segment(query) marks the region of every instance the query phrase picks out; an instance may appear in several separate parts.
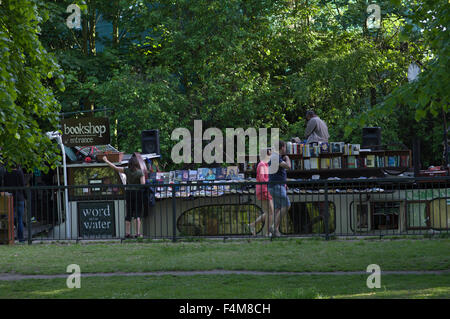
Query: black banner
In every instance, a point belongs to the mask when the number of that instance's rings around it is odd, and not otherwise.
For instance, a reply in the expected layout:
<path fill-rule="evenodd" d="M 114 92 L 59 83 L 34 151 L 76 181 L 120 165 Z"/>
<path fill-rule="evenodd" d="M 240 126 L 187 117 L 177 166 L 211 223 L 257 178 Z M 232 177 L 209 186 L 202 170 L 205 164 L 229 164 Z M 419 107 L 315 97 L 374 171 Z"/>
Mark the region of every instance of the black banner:
<path fill-rule="evenodd" d="M 81 237 L 111 237 L 115 236 L 115 222 L 114 201 L 93 201 L 91 202 L 78 202 L 78 213 L 79 235 Z"/>

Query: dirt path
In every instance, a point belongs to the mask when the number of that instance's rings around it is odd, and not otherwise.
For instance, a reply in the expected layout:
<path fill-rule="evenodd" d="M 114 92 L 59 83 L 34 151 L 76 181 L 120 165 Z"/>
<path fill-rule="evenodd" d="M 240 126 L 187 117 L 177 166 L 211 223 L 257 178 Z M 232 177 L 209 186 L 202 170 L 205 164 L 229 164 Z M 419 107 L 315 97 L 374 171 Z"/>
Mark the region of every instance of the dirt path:
<path fill-rule="evenodd" d="M 202 271 L 166 271 L 144 272 L 136 272 L 126 273 L 122 272 L 108 273 L 81 273 L 81 277 L 101 277 L 124 276 L 162 276 L 166 275 L 177 276 L 212 275 L 369 275 L 369 273 L 362 271 L 352 271 L 346 272 L 342 271 L 330 272 L 274 272 L 235 270 L 237 271 L 229 270 L 206 270 Z M 34 279 L 43 279 L 66 278 L 70 275 L 69 273 L 65 274 L 45 275 L 28 275 L 8 273 L 0 273 L 0 281 L 8 281 Z M 450 270 L 433 270 L 431 271 L 381 271 L 381 274 L 388 275 L 394 274 L 401 275 L 413 275 L 436 274 L 436 275 L 449 274 Z"/>

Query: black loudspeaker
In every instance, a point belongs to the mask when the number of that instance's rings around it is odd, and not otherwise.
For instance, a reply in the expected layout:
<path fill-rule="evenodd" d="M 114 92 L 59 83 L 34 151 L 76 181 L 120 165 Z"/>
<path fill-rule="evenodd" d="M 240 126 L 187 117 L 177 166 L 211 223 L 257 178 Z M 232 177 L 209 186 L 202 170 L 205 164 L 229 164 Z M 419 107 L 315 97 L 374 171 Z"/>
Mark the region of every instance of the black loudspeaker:
<path fill-rule="evenodd" d="M 146 131 L 142 131 L 141 135 L 142 149 L 142 154 L 148 154 L 155 153 L 159 155 L 160 153 L 159 134 L 159 130 L 144 130 Z"/>
<path fill-rule="evenodd" d="M 369 148 L 373 150 L 377 150 L 381 149 L 381 128 L 379 127 L 365 127 L 364 129 L 363 127 L 362 138 L 362 143 L 361 148 Z"/>

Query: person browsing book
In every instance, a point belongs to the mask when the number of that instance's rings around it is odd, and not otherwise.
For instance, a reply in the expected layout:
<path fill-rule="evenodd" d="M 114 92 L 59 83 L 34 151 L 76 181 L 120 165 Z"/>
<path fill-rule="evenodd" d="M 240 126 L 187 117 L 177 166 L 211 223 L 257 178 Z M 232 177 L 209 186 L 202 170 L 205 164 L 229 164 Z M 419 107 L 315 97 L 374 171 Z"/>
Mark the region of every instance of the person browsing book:
<path fill-rule="evenodd" d="M 321 142 L 328 142 L 329 136 L 327 124 L 317 116 L 313 110 L 308 110 L 306 114 L 307 125 L 305 131 L 305 135 L 306 143 Z"/>
<path fill-rule="evenodd" d="M 133 225 L 136 230 L 136 238 L 143 237 L 140 233 L 141 225 L 140 217 L 143 213 L 144 195 L 143 197 L 144 190 L 139 188 L 134 188 L 126 187 L 126 214 L 125 221 L 126 227 L 125 231 L 126 233 L 125 238 L 131 238 L 131 222 L 134 217 Z M 106 156 L 103 156 L 103 161 L 109 166 L 119 173 L 124 173 L 126 176 L 126 183 L 129 185 L 145 184 L 145 176 L 140 167 L 138 159 L 136 156 L 132 156 L 129 161 L 127 168 L 116 166 L 108 160 Z M 136 226 L 136 220 L 137 222 L 137 229 Z"/>

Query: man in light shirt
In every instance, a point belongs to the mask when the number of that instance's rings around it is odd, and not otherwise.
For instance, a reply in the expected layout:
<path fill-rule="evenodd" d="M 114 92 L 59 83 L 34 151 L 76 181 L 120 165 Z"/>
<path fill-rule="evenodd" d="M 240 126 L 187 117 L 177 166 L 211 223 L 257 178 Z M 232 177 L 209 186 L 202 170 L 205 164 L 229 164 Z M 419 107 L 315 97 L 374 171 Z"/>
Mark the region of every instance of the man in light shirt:
<path fill-rule="evenodd" d="M 328 142 L 329 137 L 328 128 L 325 122 L 320 119 L 315 113 L 314 111 L 310 110 L 306 112 L 307 126 L 305 132 L 305 138 L 307 143 L 320 142 Z"/>

